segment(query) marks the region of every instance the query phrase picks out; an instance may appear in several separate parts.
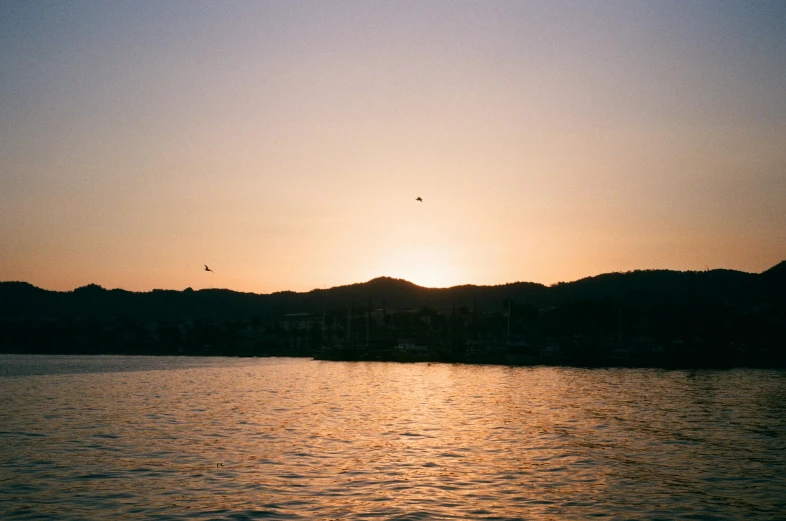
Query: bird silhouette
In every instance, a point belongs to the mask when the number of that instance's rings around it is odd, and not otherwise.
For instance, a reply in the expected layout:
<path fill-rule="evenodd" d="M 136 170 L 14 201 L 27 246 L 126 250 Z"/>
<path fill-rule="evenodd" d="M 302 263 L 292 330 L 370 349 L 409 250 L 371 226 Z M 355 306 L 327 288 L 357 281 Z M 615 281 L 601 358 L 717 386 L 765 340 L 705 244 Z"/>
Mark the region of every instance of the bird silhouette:
<path fill-rule="evenodd" d="M 209 272 L 214 273 L 214 271 L 210 269 L 207 265 L 203 265 L 205 266 L 205 271 Z"/>
<path fill-rule="evenodd" d="M 422 198 L 421 197 L 417 197 L 416 200 L 416 201 L 423 202 Z"/>

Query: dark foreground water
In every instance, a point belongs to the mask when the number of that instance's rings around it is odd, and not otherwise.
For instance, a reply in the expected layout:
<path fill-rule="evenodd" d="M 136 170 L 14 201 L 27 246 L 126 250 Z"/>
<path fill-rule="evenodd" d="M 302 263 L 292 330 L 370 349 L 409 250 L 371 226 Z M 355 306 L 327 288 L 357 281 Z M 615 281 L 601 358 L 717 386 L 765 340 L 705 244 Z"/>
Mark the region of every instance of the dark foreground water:
<path fill-rule="evenodd" d="M 623 369 L 519 368 L 433 364 L 357 363 L 278 359 L 22 356 L 0 356 L 0 519 L 587 519 L 786 519 L 786 372 L 747 370 L 697 372 Z"/>

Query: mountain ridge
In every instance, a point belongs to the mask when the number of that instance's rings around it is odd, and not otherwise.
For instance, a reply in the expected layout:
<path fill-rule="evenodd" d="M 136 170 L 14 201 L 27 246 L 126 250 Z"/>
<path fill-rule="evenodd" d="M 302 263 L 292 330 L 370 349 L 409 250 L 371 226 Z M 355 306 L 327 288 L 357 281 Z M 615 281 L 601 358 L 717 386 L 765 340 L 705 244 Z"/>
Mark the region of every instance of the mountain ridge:
<path fill-rule="evenodd" d="M 395 309 L 418 308 L 449 309 L 454 306 L 485 310 L 500 309 L 505 298 L 543 308 L 571 301 L 591 301 L 606 298 L 650 298 L 671 300 L 698 299 L 732 302 L 741 305 L 750 305 L 782 302 L 786 287 L 786 260 L 759 274 L 723 269 L 700 271 L 684 271 L 657 269 L 605 273 L 550 285 L 520 281 L 494 285 L 463 284 L 444 288 L 433 288 L 420 286 L 404 279 L 382 276 L 362 282 L 300 292 L 284 291 L 262 294 L 217 288 L 175 290 L 155 289 L 145 292 L 135 292 L 119 288 L 107 289 L 92 283 L 67 292 L 47 290 L 23 281 L 0 281 L 0 317 L 21 318 L 133 317 L 161 320 L 189 317 L 247 318 L 254 315 L 273 316 L 299 312 L 320 312 L 353 306 L 363 310 L 369 307 Z"/>

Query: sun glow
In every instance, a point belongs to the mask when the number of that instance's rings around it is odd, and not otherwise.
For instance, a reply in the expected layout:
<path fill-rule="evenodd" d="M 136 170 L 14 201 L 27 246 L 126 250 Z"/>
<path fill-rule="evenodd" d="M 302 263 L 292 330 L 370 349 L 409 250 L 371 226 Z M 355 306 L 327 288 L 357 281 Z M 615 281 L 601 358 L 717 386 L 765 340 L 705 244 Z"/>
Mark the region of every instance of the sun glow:
<path fill-rule="evenodd" d="M 667 10 L 652 2 L 494 2 L 468 2 L 453 10 L 443 2 L 418 2 L 403 10 L 393 2 L 320 2 L 314 9 L 295 2 L 246 2 L 200 10 L 184 2 L 76 2 L 0 2 L 0 278 L 67 292 L 90 283 L 128 290 L 226 288 L 243 292 L 307 291 L 392 276 L 430 287 L 527 281 L 549 284 L 614 271 L 651 268 L 690 270 L 719 267 L 761 273 L 786 258 L 786 175 L 786 62 L 783 57 L 786 3 L 684 2 Z M 735 34 L 720 45 L 718 26 Z"/>
<path fill-rule="evenodd" d="M 461 268 L 459 262 L 448 251 L 434 249 L 432 250 L 422 250 L 402 253 L 391 257 L 381 268 L 381 274 L 406 280 L 418 285 L 428 287 L 448 287 L 464 283 L 464 272 Z"/>

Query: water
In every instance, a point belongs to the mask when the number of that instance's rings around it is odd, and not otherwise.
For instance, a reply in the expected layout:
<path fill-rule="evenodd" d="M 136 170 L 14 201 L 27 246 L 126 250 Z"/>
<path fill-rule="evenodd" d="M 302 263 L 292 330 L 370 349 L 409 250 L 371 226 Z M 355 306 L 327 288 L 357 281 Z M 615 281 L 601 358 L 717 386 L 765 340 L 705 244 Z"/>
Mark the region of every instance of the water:
<path fill-rule="evenodd" d="M 785 519 L 786 511 L 786 372 L 757 370 L 710 371 L 600 370 L 419 364 L 322 362 L 302 359 L 266 359 L 35 356 L 0 355 L 0 519 L 570 519 Z"/>

